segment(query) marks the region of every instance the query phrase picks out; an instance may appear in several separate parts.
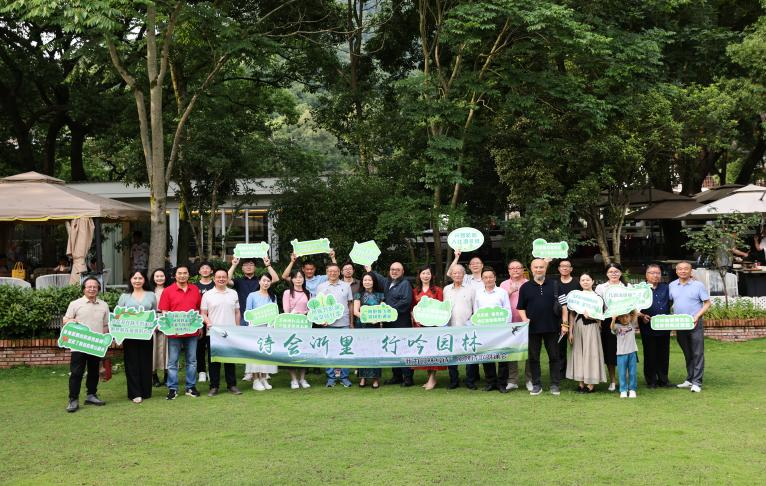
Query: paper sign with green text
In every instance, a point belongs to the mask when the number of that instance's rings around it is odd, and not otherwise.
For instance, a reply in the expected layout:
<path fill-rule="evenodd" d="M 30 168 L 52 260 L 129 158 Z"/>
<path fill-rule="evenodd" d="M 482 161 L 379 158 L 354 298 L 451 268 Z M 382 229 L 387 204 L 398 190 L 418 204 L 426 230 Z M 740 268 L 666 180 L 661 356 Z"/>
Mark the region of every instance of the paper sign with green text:
<path fill-rule="evenodd" d="M 158 324 L 155 310 L 146 310 L 142 307 L 123 307 L 117 306 L 109 315 L 109 323 L 108 321 L 109 332 L 113 337 L 117 344 L 122 344 L 124 339 L 147 340 L 151 339 Z"/>
<path fill-rule="evenodd" d="M 651 318 L 650 325 L 652 330 L 660 331 L 667 330 L 690 330 L 694 329 L 695 325 L 693 316 L 686 314 L 679 314 L 675 315 L 656 315 Z"/>
<path fill-rule="evenodd" d="M 477 310 L 471 317 L 471 323 L 476 326 L 505 326 L 509 324 L 508 321 L 510 314 L 510 310 L 500 307 L 488 307 Z"/>
<path fill-rule="evenodd" d="M 353 263 L 365 266 L 371 266 L 378 258 L 381 252 L 374 240 L 370 240 L 370 241 L 359 243 L 355 241 L 352 249 L 349 255 L 349 257 Z"/>
<path fill-rule="evenodd" d="M 277 315 L 271 326 L 275 328 L 298 329 L 308 329 L 312 328 L 312 325 L 305 314 L 284 313 Z"/>
<path fill-rule="evenodd" d="M 413 308 L 413 316 L 415 321 L 420 325 L 429 327 L 438 326 L 445 326 L 450 320 L 452 309 L 452 301 L 440 301 L 427 296 L 423 296 L 417 305 Z"/>
<path fill-rule="evenodd" d="M 342 317 L 344 313 L 344 305 L 337 303 L 334 295 L 327 295 L 319 293 L 316 297 L 310 299 L 307 304 L 309 311 L 307 317 L 309 321 L 318 324 L 330 324 L 336 321 Z"/>
<path fill-rule="evenodd" d="M 455 250 L 467 252 L 476 250 L 484 244 L 484 236 L 482 232 L 474 228 L 468 227 L 464 227 L 453 230 L 449 234 L 447 240 L 448 245 Z"/>
<path fill-rule="evenodd" d="M 569 246 L 566 241 L 556 242 L 548 242 L 544 239 L 538 238 L 532 242 L 533 247 L 532 252 L 533 257 L 538 258 L 565 258 L 568 256 Z"/>
<path fill-rule="evenodd" d="M 641 284 L 630 287 L 619 285 L 612 285 L 608 286 L 604 293 L 604 300 L 608 308 L 617 307 L 624 309 L 626 304 L 623 302 L 628 302 L 632 303 L 632 309 L 645 309 L 651 307 L 653 300 L 652 288 L 648 284 L 644 285 Z M 608 315 L 617 315 L 611 313 Z"/>
<path fill-rule="evenodd" d="M 190 310 L 188 311 L 179 311 L 163 312 L 158 320 L 159 326 L 159 331 L 168 336 L 184 335 L 189 334 L 193 334 L 203 326 L 203 321 L 201 316 L 197 310 Z"/>
<path fill-rule="evenodd" d="M 360 322 L 365 323 L 394 322 L 398 317 L 398 311 L 394 308 L 384 303 L 377 305 L 369 305 L 361 306 L 360 311 Z"/>
<path fill-rule="evenodd" d="M 278 304 L 274 303 L 269 303 L 253 309 L 246 310 L 244 313 L 244 318 L 250 326 L 254 326 L 271 325 L 279 314 Z"/>
<path fill-rule="evenodd" d="M 69 322 L 62 327 L 58 343 L 59 347 L 103 358 L 112 342 L 112 338 L 111 334 L 105 334 L 94 332 L 84 325 L 76 322 Z"/>
<path fill-rule="evenodd" d="M 590 291 L 573 290 L 567 294 L 567 309 L 580 314 L 587 313 L 590 318 L 597 319 L 603 319 L 604 317 L 603 313 L 604 303 L 601 297 L 594 292 Z"/>
<path fill-rule="evenodd" d="M 240 243 L 235 246 L 233 254 L 235 258 L 263 258 L 267 256 L 270 248 L 267 242 L 261 242 L 259 243 Z"/>
<path fill-rule="evenodd" d="M 321 239 L 302 241 L 295 239 L 291 241 L 293 251 L 298 257 L 315 254 L 328 253 L 331 251 L 329 239 L 325 238 L 321 238 Z"/>

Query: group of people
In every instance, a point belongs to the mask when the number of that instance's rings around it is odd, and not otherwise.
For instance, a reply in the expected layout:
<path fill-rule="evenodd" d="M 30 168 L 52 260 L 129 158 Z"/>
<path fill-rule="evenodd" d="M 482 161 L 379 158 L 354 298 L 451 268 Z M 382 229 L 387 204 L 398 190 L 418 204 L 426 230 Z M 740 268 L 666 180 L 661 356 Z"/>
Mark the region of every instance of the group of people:
<path fill-rule="evenodd" d="M 208 327 L 246 326 L 245 311 L 278 302 L 284 313 L 308 314 L 308 301 L 319 294 L 331 295 L 344 306 L 342 316 L 326 326 L 339 329 L 367 327 L 401 328 L 421 325 L 412 318 L 412 310 L 423 297 L 452 302 L 452 311 L 448 326 L 469 326 L 471 316 L 481 308 L 500 307 L 509 310 L 511 322 L 529 321 L 528 360 L 524 363 L 526 386 L 532 396 L 542 394 L 541 349 L 545 345 L 550 373 L 550 393 L 559 396 L 562 377 L 578 382 L 577 393 L 592 393 L 597 385 L 609 381 L 608 391 L 614 391 L 619 381 L 620 397 L 636 397 L 638 355 L 634 331 L 641 330 L 644 374 L 649 388 L 674 386 L 668 380 L 670 331 L 653 331 L 649 323 L 652 316 L 672 313 L 693 315 L 695 329 L 676 333 L 686 361 L 687 378 L 679 387 L 701 392 L 704 362 L 703 316 L 711 301 L 703 285 L 691 277 L 691 265 L 683 261 L 676 266 L 677 279 L 669 284 L 661 282 L 661 273 L 658 265 L 648 265 L 645 278 L 652 288 L 652 307 L 602 321 L 567 309 L 566 297 L 573 289 L 603 295 L 610 285 L 625 285 L 619 264 L 607 266 L 607 281 L 593 288 L 595 280 L 588 272 L 575 279 L 571 260 L 559 260 L 557 277 L 548 277 L 549 260 L 535 259 L 530 264 L 531 280 L 524 277 L 524 265 L 516 259 L 508 264 L 509 278 L 497 285 L 497 274 L 477 256 L 470 259 L 467 270 L 459 261 L 461 254 L 458 250 L 447 274 L 452 282 L 443 288 L 435 284 L 430 267 L 418 268 L 414 289 L 405 276 L 404 266 L 398 261 L 390 265 L 387 277 L 366 266 L 361 279 L 355 278 L 353 264 L 338 265 L 333 251 L 325 275 L 317 275 L 315 263 L 306 260 L 297 269 L 295 254 L 281 276 L 274 270 L 268 257 L 262 259 L 267 271 L 257 276 L 255 260 L 234 258 L 229 269 L 214 270 L 207 262 L 199 265 L 199 281 L 191 284 L 188 266 L 177 266 L 172 284 L 164 269 L 155 270 L 148 278 L 140 268 L 132 273 L 128 290 L 117 304 L 162 312 L 199 310 L 205 325 L 195 333 L 169 336 L 157 332 L 150 341 L 127 340 L 123 342 L 128 398 L 137 404 L 152 396 L 152 387 L 167 386 L 166 400 L 174 400 L 180 392 L 178 372 L 180 352 L 185 351 L 185 395 L 198 398 L 197 382 L 209 381 L 208 397 L 219 394 L 221 363 L 210 361 Z M 107 332 L 109 308 L 98 296 L 101 284 L 91 276 L 82 283 L 83 296 L 70 304 L 63 322 L 77 321 L 97 332 Z M 99 358 L 72 351 L 68 412 L 77 411 L 83 373 L 88 370 L 86 404 L 104 405 L 97 395 Z M 505 393 L 520 388 L 520 362 L 483 363 L 485 390 Z M 246 364 L 244 381 L 251 381 L 254 391 L 270 390 L 269 377 L 278 371 L 276 366 Z M 365 306 L 384 303 L 396 309 L 398 318 L 393 322 L 361 323 L 361 310 Z M 437 371 L 448 370 L 450 390 L 461 386 L 458 366 L 420 368 L 429 375 L 423 387 L 430 390 L 437 386 Z M 376 368 L 358 369 L 358 387 L 380 388 L 383 370 Z M 325 387 L 352 386 L 349 369 L 327 368 Z M 392 368 L 392 376 L 385 385 L 414 386 L 413 368 Z M 310 388 L 304 367 L 288 367 L 291 389 Z M 239 395 L 234 363 L 223 363 L 227 391 Z M 475 390 L 480 377 L 478 364 L 468 364 L 462 382 L 467 388 Z M 281 278 L 288 284 L 279 300 L 272 285 Z M 241 264 L 242 276 L 234 278 L 237 267 Z"/>

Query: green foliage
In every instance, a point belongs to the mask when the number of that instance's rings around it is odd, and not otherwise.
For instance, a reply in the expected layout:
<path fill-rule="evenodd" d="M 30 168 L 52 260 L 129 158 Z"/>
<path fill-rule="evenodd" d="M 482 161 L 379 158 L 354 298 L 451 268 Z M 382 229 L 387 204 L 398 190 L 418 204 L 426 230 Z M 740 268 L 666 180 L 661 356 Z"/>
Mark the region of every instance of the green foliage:
<path fill-rule="evenodd" d="M 686 228 L 682 230 L 689 239 L 685 246 L 701 257 L 703 261 L 709 262 L 713 268 L 717 269 L 721 272 L 725 272 L 725 267 L 730 265 L 733 260 L 732 249 L 747 246 L 745 238 L 751 228 L 759 224 L 760 220 L 760 215 L 747 215 L 740 213 L 735 213 L 728 215 L 722 215 L 699 228 Z"/>
<path fill-rule="evenodd" d="M 716 319 L 720 320 L 733 319 L 759 319 L 766 318 L 766 310 L 756 306 L 752 300 L 741 298 L 727 305 L 725 303 L 715 302 L 705 314 L 705 319 Z"/>

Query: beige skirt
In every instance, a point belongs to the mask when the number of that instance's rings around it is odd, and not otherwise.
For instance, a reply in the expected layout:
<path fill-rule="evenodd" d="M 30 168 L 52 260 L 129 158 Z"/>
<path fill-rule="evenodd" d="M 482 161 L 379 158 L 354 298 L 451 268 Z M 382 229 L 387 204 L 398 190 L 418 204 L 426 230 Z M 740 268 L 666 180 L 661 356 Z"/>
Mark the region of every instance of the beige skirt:
<path fill-rule="evenodd" d="M 606 382 L 606 377 L 600 331 L 598 322 L 586 325 L 582 322 L 582 316 L 578 316 L 573 327 L 573 343 L 567 357 L 567 363 L 566 378 L 576 381 L 594 385 L 600 383 Z"/>
<path fill-rule="evenodd" d="M 166 335 L 158 331 L 156 331 L 153 338 L 153 370 L 163 370 L 167 369 L 168 349 L 167 339 Z"/>

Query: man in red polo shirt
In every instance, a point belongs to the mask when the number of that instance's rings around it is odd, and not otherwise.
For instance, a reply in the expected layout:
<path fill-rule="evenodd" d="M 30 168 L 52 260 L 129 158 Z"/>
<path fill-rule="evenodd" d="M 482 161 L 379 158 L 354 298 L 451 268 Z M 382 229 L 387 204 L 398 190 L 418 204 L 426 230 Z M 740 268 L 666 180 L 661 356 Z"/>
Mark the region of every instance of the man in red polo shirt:
<path fill-rule="evenodd" d="M 200 395 L 196 388 L 196 355 L 197 337 L 201 331 L 191 334 L 168 336 L 168 374 L 167 381 L 168 391 L 167 400 L 174 400 L 178 393 L 178 364 L 181 347 L 185 348 L 186 364 L 185 382 L 186 386 L 186 395 L 196 397 Z M 200 310 L 201 295 L 197 286 L 189 284 L 189 268 L 184 265 L 180 265 L 176 268 L 175 277 L 175 282 L 169 286 L 163 291 L 158 307 L 159 311 L 179 311 Z"/>

